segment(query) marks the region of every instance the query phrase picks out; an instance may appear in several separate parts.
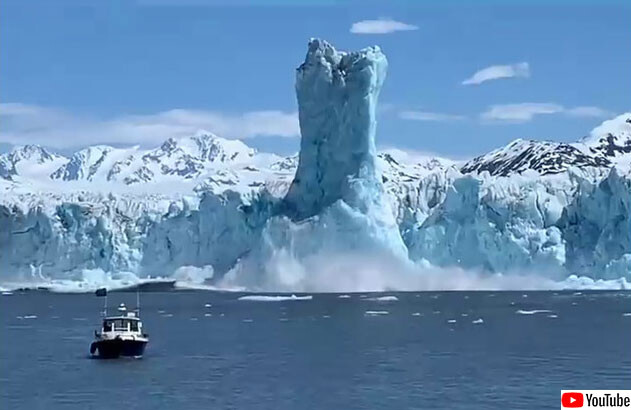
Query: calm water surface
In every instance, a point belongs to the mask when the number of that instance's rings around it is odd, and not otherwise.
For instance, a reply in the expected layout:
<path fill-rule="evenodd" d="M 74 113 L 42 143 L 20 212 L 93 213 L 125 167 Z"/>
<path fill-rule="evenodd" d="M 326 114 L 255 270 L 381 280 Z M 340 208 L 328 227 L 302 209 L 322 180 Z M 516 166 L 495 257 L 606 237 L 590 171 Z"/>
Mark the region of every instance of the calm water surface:
<path fill-rule="evenodd" d="M 0 296 L 0 324 L 2 328 L 0 351 L 0 407 L 8 409 L 156 409 L 378 409 L 435 408 L 466 409 L 529 408 L 558 408 L 561 388 L 606 389 L 631 389 L 631 292 L 443 292 L 334 295 L 313 295 L 313 300 L 260 302 L 238 300 L 240 294 L 190 291 L 186 292 L 145 293 L 142 297 L 142 318 L 151 339 L 144 359 L 91 360 L 87 352 L 100 315 L 102 300 L 91 295 L 67 295 L 36 292 Z M 109 304 L 122 302 L 135 306 L 135 293 L 111 293 Z M 397 300 L 370 300 L 386 295 L 396 296 Z"/>

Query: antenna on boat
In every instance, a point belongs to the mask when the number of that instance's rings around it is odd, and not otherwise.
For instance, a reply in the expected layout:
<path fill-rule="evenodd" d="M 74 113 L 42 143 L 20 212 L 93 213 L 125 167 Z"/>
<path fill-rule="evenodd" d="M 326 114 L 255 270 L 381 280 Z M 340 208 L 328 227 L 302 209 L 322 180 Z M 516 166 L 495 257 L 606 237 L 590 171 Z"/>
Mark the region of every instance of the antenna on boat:
<path fill-rule="evenodd" d="M 136 291 L 136 312 L 137 316 L 140 316 L 140 297 L 139 288 L 137 288 Z"/>
<path fill-rule="evenodd" d="M 104 301 L 103 316 L 106 317 L 107 315 L 107 289 L 105 288 L 100 288 L 96 290 L 95 295 L 98 297 L 104 297 Z"/>

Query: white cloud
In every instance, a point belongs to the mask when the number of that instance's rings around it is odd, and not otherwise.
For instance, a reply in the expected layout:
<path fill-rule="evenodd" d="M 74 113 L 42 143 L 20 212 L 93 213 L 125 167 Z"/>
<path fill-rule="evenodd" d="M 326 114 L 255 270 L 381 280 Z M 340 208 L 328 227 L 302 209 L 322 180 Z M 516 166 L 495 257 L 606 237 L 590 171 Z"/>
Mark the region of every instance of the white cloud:
<path fill-rule="evenodd" d="M 539 115 L 562 114 L 575 117 L 606 117 L 612 114 L 608 111 L 598 107 L 588 106 L 572 107 L 568 108 L 559 104 L 551 103 L 519 103 L 515 104 L 491 105 L 488 110 L 479 115 L 483 121 L 496 122 L 526 122 L 532 120 L 535 116 Z"/>
<path fill-rule="evenodd" d="M 191 135 L 200 130 L 206 130 L 226 138 L 246 139 L 261 136 L 299 137 L 299 129 L 297 113 L 272 110 L 268 111 L 254 111 L 242 113 L 228 113 L 213 111 L 177 109 L 150 114 L 120 116 L 106 119 L 81 117 L 59 110 L 40 106 L 17 103 L 0 103 L 0 142 L 16 144 L 36 143 L 60 148 L 98 143 L 150 145 L 161 142 L 166 138 Z"/>
<path fill-rule="evenodd" d="M 580 106 L 565 110 L 565 113 L 572 116 L 583 117 L 593 117 L 598 118 L 611 117 L 615 114 L 610 111 L 598 107 L 592 106 Z"/>
<path fill-rule="evenodd" d="M 357 34 L 386 34 L 398 31 L 409 31 L 418 30 L 417 26 L 389 19 L 378 19 L 376 20 L 365 20 L 353 23 L 350 32 Z"/>
<path fill-rule="evenodd" d="M 522 62 L 520 63 L 505 65 L 498 65 L 490 66 L 476 72 L 469 78 L 462 82 L 463 85 L 477 85 L 487 81 L 505 78 L 521 77 L 524 78 L 530 77 L 530 70 L 528 62 Z"/>
<path fill-rule="evenodd" d="M 460 115 L 450 114 L 429 112 L 415 111 L 403 111 L 399 113 L 399 118 L 407 120 L 424 121 L 444 122 L 464 120 L 467 117 Z"/>

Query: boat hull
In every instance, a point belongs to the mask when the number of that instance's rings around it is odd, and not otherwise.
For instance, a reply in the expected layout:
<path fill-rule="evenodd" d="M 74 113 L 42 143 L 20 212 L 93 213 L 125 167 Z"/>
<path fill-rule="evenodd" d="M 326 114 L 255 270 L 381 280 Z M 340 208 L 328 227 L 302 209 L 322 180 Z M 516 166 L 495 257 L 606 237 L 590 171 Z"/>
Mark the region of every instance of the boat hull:
<path fill-rule="evenodd" d="M 122 357 L 142 357 L 146 346 L 148 342 L 147 340 L 124 340 L 117 338 L 116 339 L 102 340 L 95 341 L 91 344 L 90 353 L 99 357 L 108 359 Z"/>

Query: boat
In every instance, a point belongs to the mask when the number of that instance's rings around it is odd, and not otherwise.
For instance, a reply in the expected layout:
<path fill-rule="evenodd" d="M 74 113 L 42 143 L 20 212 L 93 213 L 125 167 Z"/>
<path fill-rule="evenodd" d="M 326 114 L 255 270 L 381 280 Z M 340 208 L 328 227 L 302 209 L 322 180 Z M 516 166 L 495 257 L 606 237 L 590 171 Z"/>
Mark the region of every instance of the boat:
<path fill-rule="evenodd" d="M 130 357 L 139 358 L 143 356 L 146 347 L 149 341 L 148 335 L 143 332 L 143 326 L 140 317 L 139 302 L 135 311 L 129 311 L 123 302 L 118 306 L 117 315 L 107 316 L 107 300 L 106 298 L 102 324 L 100 331 L 95 331 L 95 338 L 90 347 L 90 354 L 94 357 L 107 359 L 123 357 Z M 106 296 L 106 291 L 100 288 L 97 292 L 97 296 Z"/>

